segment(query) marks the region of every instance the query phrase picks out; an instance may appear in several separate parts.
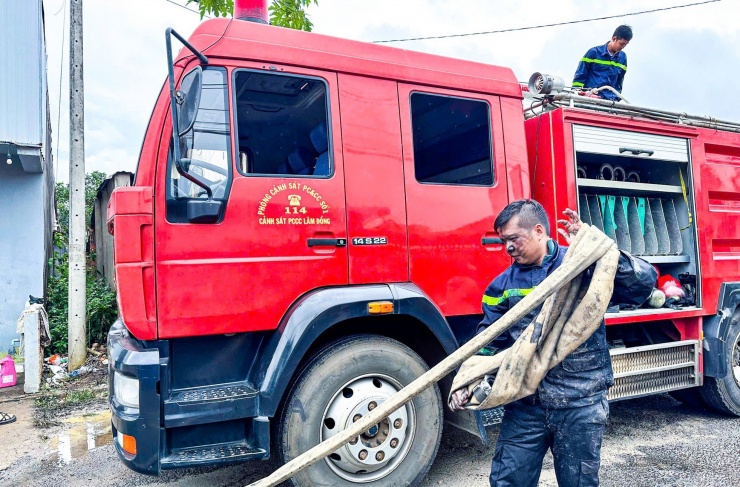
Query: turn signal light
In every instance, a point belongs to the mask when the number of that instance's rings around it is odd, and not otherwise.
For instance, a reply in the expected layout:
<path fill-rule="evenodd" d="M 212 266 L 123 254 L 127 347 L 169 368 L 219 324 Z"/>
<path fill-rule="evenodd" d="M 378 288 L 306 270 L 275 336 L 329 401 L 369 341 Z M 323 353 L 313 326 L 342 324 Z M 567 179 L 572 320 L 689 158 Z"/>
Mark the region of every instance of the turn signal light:
<path fill-rule="evenodd" d="M 127 453 L 131 455 L 136 455 L 137 451 L 136 446 L 136 439 L 132 436 L 123 434 L 119 432 L 118 434 L 121 438 L 121 446 L 123 450 Z"/>
<path fill-rule="evenodd" d="M 393 313 L 393 303 L 389 301 L 382 301 L 380 302 L 372 302 L 368 303 L 368 314 L 386 314 Z"/>

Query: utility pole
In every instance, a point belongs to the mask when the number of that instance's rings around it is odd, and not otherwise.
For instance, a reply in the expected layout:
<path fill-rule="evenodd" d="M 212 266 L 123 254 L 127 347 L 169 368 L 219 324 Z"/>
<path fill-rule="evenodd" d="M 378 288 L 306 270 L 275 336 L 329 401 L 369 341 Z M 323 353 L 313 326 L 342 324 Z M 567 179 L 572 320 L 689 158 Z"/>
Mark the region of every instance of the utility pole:
<path fill-rule="evenodd" d="M 69 159 L 70 209 L 69 237 L 68 324 L 68 371 L 76 370 L 84 364 L 87 355 L 86 344 L 86 270 L 85 247 L 86 232 L 85 205 L 85 165 L 84 142 L 84 93 L 83 70 L 83 9 L 82 0 L 70 0 L 70 155 Z"/>

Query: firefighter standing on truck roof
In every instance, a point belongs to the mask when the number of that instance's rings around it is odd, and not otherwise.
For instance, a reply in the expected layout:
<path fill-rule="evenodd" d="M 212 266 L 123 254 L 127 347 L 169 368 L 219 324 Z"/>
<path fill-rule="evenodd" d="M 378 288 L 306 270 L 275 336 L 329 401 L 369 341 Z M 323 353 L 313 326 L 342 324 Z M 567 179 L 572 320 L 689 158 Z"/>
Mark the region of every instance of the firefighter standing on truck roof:
<path fill-rule="evenodd" d="M 614 32 L 612 39 L 604 45 L 594 47 L 588 50 L 579 63 L 573 79 L 572 86 L 577 88 L 591 89 L 609 85 L 621 94 L 624 79 L 627 69 L 627 58 L 623 50 L 633 37 L 632 28 L 627 25 L 620 25 Z M 609 90 L 605 89 L 596 93 L 599 97 L 610 100 L 619 100 L 619 96 Z"/>
<path fill-rule="evenodd" d="M 490 482 L 491 487 L 535 487 L 538 482 L 544 456 L 549 448 L 552 452 L 556 476 L 560 487 L 598 486 L 601 445 L 608 416 L 607 389 L 614 383 L 604 320 L 593 335 L 546 375 L 534 394 L 506 405 L 492 463 Z M 484 318 L 478 327 L 478 333 L 497 320 L 562 264 L 567 248 L 551 240 L 548 218 L 542 205 L 533 200 L 520 200 L 507 205 L 495 220 L 494 227 L 515 262 L 491 282 L 486 290 L 483 301 Z M 656 279 L 655 269 L 647 262 L 620 251 L 613 297 L 614 302 L 641 304 L 649 297 Z M 541 310 L 541 304 L 478 353 L 486 355 L 495 354 L 496 350 L 511 346 Z M 579 231 L 581 223 L 576 212 L 566 208 L 564 213 L 569 220 L 558 220 L 568 230 L 557 229 L 568 242 Z M 462 410 L 469 399 L 467 388 L 452 393 L 449 406 L 454 410 Z"/>

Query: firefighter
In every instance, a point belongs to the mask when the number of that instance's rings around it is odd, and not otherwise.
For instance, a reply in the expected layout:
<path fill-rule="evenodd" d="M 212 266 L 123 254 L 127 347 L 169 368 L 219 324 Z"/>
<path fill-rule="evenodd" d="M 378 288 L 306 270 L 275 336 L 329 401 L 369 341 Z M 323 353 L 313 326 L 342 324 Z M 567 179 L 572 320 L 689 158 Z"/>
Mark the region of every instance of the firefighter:
<path fill-rule="evenodd" d="M 607 390 L 613 383 L 613 375 L 603 319 L 600 327 L 593 335 L 558 365 L 549 371 L 534 394 L 506 405 L 492 464 L 489 484 L 493 487 L 535 487 L 538 482 L 544 456 L 549 448 L 552 452 L 558 484 L 562 487 L 598 486 L 601 444 L 609 412 Z M 484 317 L 478 328 L 478 333 L 497 320 L 560 265 L 567 250 L 551 239 L 548 218 L 542 205 L 533 200 L 520 200 L 507 205 L 495 220 L 494 227 L 515 262 L 488 285 L 483 298 Z M 650 296 L 656 278 L 652 265 L 621 251 L 613 296 L 615 302 L 641 304 Z M 540 305 L 482 350 L 480 354 L 491 354 L 502 348 L 510 347 L 540 311 Z M 567 242 L 577 233 L 581 224 L 577 213 L 567 208 L 564 213 L 568 220 L 558 220 L 566 229 L 557 229 Z M 466 388 L 452 394 L 449 405 L 452 410 L 463 410 L 468 400 Z"/>
<path fill-rule="evenodd" d="M 627 58 L 623 50 L 628 44 L 633 36 L 631 27 L 627 25 L 620 25 L 614 32 L 612 39 L 604 45 L 594 47 L 588 50 L 579 63 L 573 79 L 572 86 L 576 88 L 591 89 L 609 86 L 621 93 L 624 79 L 627 69 Z M 606 88 L 595 94 L 602 98 L 610 100 L 620 100 L 619 96 Z"/>

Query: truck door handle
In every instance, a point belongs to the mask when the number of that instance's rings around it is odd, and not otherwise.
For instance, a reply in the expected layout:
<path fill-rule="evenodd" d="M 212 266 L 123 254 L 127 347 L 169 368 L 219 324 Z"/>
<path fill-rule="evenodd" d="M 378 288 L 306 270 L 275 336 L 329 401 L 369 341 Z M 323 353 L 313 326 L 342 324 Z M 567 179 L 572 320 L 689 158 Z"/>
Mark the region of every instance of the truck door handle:
<path fill-rule="evenodd" d="M 482 245 L 500 245 L 504 242 L 500 239 L 502 238 L 493 237 L 482 237 Z"/>
<path fill-rule="evenodd" d="M 309 247 L 324 246 L 328 246 L 345 247 L 347 244 L 347 238 L 308 238 L 307 243 Z"/>
<path fill-rule="evenodd" d="M 633 155 L 646 154 L 651 157 L 654 153 L 654 151 L 653 150 L 634 148 L 628 148 L 622 147 L 624 148 L 619 148 L 619 153 L 621 154 L 625 152 L 629 152 Z"/>

